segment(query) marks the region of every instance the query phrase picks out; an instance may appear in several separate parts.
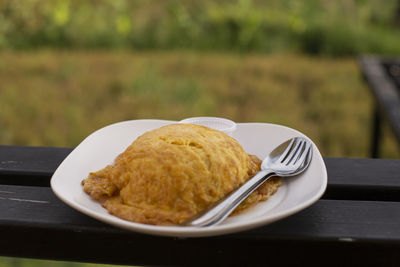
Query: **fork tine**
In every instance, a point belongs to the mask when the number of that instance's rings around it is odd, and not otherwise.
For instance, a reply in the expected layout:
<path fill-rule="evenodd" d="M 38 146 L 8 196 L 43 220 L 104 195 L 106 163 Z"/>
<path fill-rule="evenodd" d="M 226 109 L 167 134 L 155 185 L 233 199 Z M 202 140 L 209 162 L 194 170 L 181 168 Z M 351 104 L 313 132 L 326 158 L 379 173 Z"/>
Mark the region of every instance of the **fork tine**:
<path fill-rule="evenodd" d="M 303 138 L 302 137 L 302 142 L 300 146 L 297 150 L 295 154 L 294 156 L 293 154 L 292 160 L 288 163 L 289 165 L 289 163 L 294 165 L 297 161 L 304 151 L 304 148 L 307 143 L 307 141 Z"/>
<path fill-rule="evenodd" d="M 297 152 L 299 148 L 302 143 L 302 138 L 296 138 L 295 143 L 293 148 L 287 156 L 282 163 L 286 165 L 288 165 L 292 160 L 294 156 Z"/>
<path fill-rule="evenodd" d="M 311 145 L 311 142 L 307 140 L 305 140 L 305 147 L 301 155 L 298 156 L 298 157 L 294 163 L 295 165 L 298 161 L 299 164 L 302 164 L 307 156 L 308 156 L 311 151 L 312 154 L 311 149 L 312 149 Z"/>
<path fill-rule="evenodd" d="M 299 157 L 303 151 L 304 150 L 305 140 L 303 139 L 301 139 L 300 143 L 296 150 L 294 151 L 292 156 L 291 159 L 285 164 L 287 165 L 291 164 L 294 165 L 296 161 Z"/>
<path fill-rule="evenodd" d="M 278 160 L 278 162 L 283 162 L 286 158 L 287 157 L 289 152 L 292 148 L 293 144 L 297 139 L 297 136 L 296 138 L 292 138 L 289 145 L 287 147 Z"/>

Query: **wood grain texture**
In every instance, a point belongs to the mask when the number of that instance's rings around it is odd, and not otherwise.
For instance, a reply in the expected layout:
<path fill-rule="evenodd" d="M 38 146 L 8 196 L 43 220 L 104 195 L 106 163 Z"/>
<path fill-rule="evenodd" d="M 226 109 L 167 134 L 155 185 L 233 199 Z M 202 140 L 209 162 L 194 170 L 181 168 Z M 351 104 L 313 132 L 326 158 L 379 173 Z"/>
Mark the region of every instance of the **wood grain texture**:
<path fill-rule="evenodd" d="M 304 240 L 320 240 L 333 241 L 339 238 L 348 239 L 359 242 L 368 242 L 391 241 L 400 243 L 400 202 L 370 201 L 324 200 L 320 201 L 303 211 L 274 225 L 240 234 L 244 237 L 257 237 L 261 239 L 298 237 Z M 115 232 L 116 228 L 106 225 L 76 211 L 59 200 L 52 192 L 50 188 L 0 185 L 0 209 L 2 213 L 0 219 L 0 225 L 10 222 L 15 225 L 34 227 L 69 229 L 72 225 L 74 230 L 80 231 L 107 232 L 105 231 Z"/>
<path fill-rule="evenodd" d="M 328 158 L 324 158 L 328 173 L 328 187 L 323 198 L 327 199 L 368 200 L 395 201 L 400 201 L 400 160 L 396 159 L 364 159 Z"/>
<path fill-rule="evenodd" d="M 0 229 L 2 237 L 0 241 L 0 254 L 23 257 L 32 257 L 127 264 L 170 264 L 174 265 L 185 264 L 190 258 L 181 255 L 211 255 L 217 263 L 260 263 L 264 257 L 261 248 L 269 249 L 282 256 L 281 250 L 304 259 L 304 263 L 310 260 L 299 254 L 305 247 L 317 249 L 321 254 L 323 249 L 334 248 L 340 250 L 360 248 L 378 250 L 386 246 L 391 258 L 391 250 L 400 249 L 400 202 L 329 200 L 322 200 L 301 212 L 275 223 L 249 231 L 223 236 L 207 238 L 193 238 L 181 239 L 162 237 L 157 237 L 130 232 L 107 225 L 90 218 L 70 208 L 55 197 L 50 188 L 1 185 L 0 190 Z M 268 261 L 278 263 L 280 256 L 270 255 Z M 208 259 L 200 258 L 197 263 L 206 264 Z M 153 252 L 166 258 L 151 257 Z M 284 263 L 294 263 L 288 257 Z M 332 258 L 337 257 L 330 254 Z"/>
<path fill-rule="evenodd" d="M 40 147 L 24 146 L 4 146 L 3 144 L 0 148 L 0 171 L 2 175 L 7 173 L 25 175 L 48 175 L 54 171 L 65 158 L 73 149 L 71 148 Z"/>
<path fill-rule="evenodd" d="M 71 152 L 71 148 L 44 148 L 0 146 L 0 236 L 0 255 L 90 262 L 141 265 L 266 265 L 321 266 L 321 259 L 324 266 L 352 266 L 357 265 L 396 266 L 400 260 L 400 201 L 399 197 L 400 181 L 399 176 L 400 160 L 325 158 L 328 174 L 328 189 L 323 199 L 301 212 L 272 224 L 248 231 L 218 237 L 181 239 L 146 235 L 127 231 L 110 226 L 93 219 L 74 210 L 59 200 L 48 186 L 49 179 L 62 160 Z"/>
<path fill-rule="evenodd" d="M 0 146 L 0 184 L 30 185 L 41 186 L 49 186 L 50 179 L 55 170 L 73 149 L 69 148 L 39 147 L 15 146 L 4 146 Z"/>

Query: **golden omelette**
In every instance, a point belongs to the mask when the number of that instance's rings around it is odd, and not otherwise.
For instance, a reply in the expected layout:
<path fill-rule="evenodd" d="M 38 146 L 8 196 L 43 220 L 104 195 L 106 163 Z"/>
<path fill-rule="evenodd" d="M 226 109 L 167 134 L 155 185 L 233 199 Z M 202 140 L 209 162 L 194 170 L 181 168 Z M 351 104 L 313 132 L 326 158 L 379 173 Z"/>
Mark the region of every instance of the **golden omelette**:
<path fill-rule="evenodd" d="M 260 170 L 260 161 L 256 156 L 248 155 L 236 140 L 222 132 L 201 126 L 189 124 L 171 124 L 145 133 L 139 137 L 122 153 L 115 159 L 114 163 L 94 173 L 90 173 L 88 177 L 82 181 L 84 191 L 99 202 L 112 214 L 126 220 L 141 223 L 161 225 L 179 224 L 196 214 L 211 204 L 217 201 L 242 184 Z M 235 213 L 255 204 L 259 201 L 268 199 L 275 192 L 281 183 L 280 178 L 276 177 L 269 180 L 256 190 L 236 209 Z"/>

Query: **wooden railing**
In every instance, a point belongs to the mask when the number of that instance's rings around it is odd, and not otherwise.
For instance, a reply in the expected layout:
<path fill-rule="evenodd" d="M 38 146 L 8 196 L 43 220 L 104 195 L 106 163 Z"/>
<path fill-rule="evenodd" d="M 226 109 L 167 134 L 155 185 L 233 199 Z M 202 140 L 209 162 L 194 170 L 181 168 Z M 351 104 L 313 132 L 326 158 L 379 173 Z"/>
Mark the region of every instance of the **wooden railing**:
<path fill-rule="evenodd" d="M 274 266 L 278 265 L 313 266 L 361 266 L 365 265 L 386 266 L 398 266 L 400 259 L 399 253 L 400 249 L 400 160 L 374 159 L 325 158 L 328 174 L 328 188 L 322 199 L 303 211 L 277 222 L 253 230 L 222 236 L 202 238 L 174 238 L 145 235 L 116 228 L 90 218 L 69 207 L 56 197 L 49 186 L 49 181 L 56 168 L 72 150 L 67 148 L 0 146 L 0 255 L 8 256 L 77 261 L 138 265 L 250 265 Z"/>

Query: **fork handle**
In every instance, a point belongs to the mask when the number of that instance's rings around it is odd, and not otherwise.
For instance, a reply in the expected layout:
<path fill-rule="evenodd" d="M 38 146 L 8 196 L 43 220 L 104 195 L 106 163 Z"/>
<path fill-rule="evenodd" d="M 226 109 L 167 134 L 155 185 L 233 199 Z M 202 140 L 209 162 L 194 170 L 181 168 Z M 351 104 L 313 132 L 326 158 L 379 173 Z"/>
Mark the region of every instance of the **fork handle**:
<path fill-rule="evenodd" d="M 205 227 L 217 224 L 221 222 L 245 199 L 262 184 L 276 173 L 269 170 L 262 170 L 259 172 L 241 186 L 226 196 L 192 218 L 184 222 L 182 225 L 188 226 Z"/>

